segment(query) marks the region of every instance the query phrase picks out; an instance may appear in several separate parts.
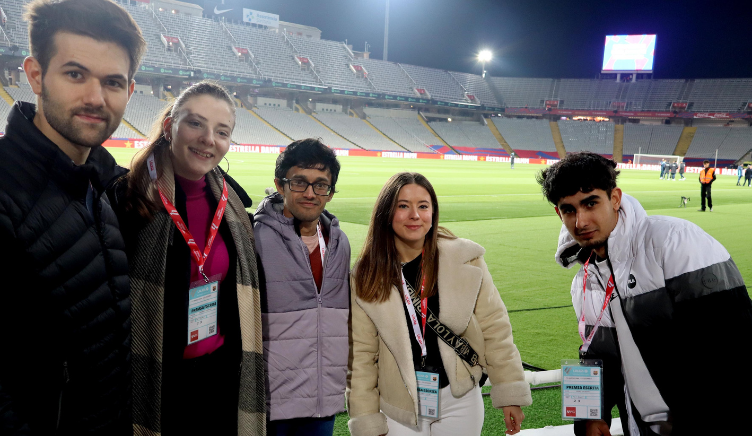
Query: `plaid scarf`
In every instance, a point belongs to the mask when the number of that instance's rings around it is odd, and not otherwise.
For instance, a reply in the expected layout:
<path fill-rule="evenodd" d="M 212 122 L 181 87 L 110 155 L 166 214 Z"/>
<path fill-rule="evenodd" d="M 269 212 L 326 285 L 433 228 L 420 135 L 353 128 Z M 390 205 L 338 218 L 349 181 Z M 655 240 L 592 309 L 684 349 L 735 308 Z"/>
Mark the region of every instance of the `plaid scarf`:
<path fill-rule="evenodd" d="M 133 398 L 134 434 L 151 436 L 161 434 L 161 411 L 163 406 L 161 401 L 164 303 L 166 258 L 175 225 L 165 210 L 161 209 L 154 214 L 154 219 L 139 232 L 133 256 L 130 260 L 133 338 L 132 348 L 133 360 Z M 241 200 L 232 188 L 228 185 L 228 201 L 224 218 L 229 228 L 237 251 L 236 282 L 242 345 L 242 357 L 239 388 L 238 419 L 238 436 L 266 435 L 265 389 L 259 283 L 251 222 Z M 154 153 L 161 177 L 156 181 L 164 195 L 174 203 L 175 199 L 175 183 L 173 167 L 168 146 Z M 220 199 L 222 188 L 222 177 L 212 170 L 206 176 L 207 183 L 216 199 Z M 161 204 L 155 188 L 148 191 L 155 204 Z M 143 180 L 142 186 L 149 186 L 151 180 Z"/>

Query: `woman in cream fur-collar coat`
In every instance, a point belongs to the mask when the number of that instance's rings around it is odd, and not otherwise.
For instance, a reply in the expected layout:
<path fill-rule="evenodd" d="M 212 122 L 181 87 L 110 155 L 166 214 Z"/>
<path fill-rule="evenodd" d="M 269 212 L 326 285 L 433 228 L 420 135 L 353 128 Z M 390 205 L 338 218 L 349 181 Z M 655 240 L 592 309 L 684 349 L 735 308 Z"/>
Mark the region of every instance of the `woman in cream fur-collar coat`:
<path fill-rule="evenodd" d="M 350 418 L 349 427 L 353 436 L 376 436 L 385 434 L 399 425 L 419 431 L 420 425 L 416 373 L 411 344 L 412 327 L 406 320 L 401 289 L 392 283 L 376 301 L 359 291 L 357 284 L 379 282 L 379 278 L 371 276 L 378 267 L 359 267 L 368 264 L 397 262 L 395 268 L 420 255 L 429 283 L 434 282 L 438 295 L 439 319 L 456 334 L 466 339 L 479 356 L 479 365 L 471 366 L 457 355 L 453 348 L 438 340 L 439 352 L 448 381 L 452 397 L 459 399 L 476 389 L 484 368 L 492 384 L 491 396 L 494 408 L 504 408 L 507 427 L 515 433 L 524 417 L 519 407 L 532 404 L 529 385 L 525 381 L 520 355 L 513 341 L 509 317 L 483 258 L 484 248 L 471 241 L 455 237 L 445 229 L 438 227 L 438 204 L 432 187 L 424 177 L 416 173 L 401 173 L 394 176 L 383 189 L 374 211 L 374 217 L 390 217 L 387 226 L 372 222 L 361 259 L 353 270 L 352 289 L 351 351 L 346 396 Z M 386 232 L 394 238 L 394 244 L 386 244 L 378 260 L 368 256 L 368 250 L 378 246 L 379 235 Z M 425 239 L 414 240 L 416 235 L 409 233 L 425 222 Z M 405 258 L 404 254 L 412 241 L 415 254 Z M 406 186 L 418 193 L 418 197 L 409 198 Z M 399 228 L 405 217 L 410 226 L 407 230 Z M 429 272 L 432 262 L 435 266 L 434 280 Z M 421 201 L 434 203 L 428 207 L 421 206 Z M 430 200 L 422 201 L 419 195 L 430 196 Z M 479 422 L 482 427 L 482 401 Z M 432 206 L 432 215 L 424 211 Z M 431 251 L 437 253 L 431 263 Z M 388 259 L 397 253 L 399 259 Z M 356 277 L 359 273 L 370 277 Z"/>

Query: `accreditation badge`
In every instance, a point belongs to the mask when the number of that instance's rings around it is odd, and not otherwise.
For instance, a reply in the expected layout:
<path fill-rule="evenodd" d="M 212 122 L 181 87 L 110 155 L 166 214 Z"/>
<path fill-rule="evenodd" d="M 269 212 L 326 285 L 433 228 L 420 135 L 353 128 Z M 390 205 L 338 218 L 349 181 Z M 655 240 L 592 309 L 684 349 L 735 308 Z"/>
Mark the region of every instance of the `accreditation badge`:
<path fill-rule="evenodd" d="M 420 371 L 416 371 L 419 408 L 419 417 L 438 419 L 439 415 L 440 394 L 439 383 L 439 374 Z"/>
<path fill-rule="evenodd" d="M 194 344 L 202 340 L 217 334 L 219 285 L 221 274 L 209 277 L 209 282 L 201 280 L 191 283 L 189 290 L 188 321 L 188 345 Z"/>
<path fill-rule="evenodd" d="M 601 360 L 589 359 L 580 360 L 562 360 L 562 420 L 597 420 L 602 419 L 603 401 L 602 391 L 603 387 L 603 365 Z"/>

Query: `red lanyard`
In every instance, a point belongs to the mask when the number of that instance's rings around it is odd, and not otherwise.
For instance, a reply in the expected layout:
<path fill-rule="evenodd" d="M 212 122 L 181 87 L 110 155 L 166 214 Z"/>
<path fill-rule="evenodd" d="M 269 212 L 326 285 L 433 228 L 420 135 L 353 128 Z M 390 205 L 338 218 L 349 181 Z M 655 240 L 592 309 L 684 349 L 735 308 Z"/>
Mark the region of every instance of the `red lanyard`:
<path fill-rule="evenodd" d="M 578 331 L 583 343 L 581 350 L 584 354 L 587 351 L 598 328 L 601 320 L 607 308 L 615 286 L 613 274 L 610 275 L 606 289 L 606 293 L 602 309 L 596 321 L 590 334 L 586 338 L 585 333 L 586 324 L 585 321 L 585 305 L 587 289 L 588 266 L 590 262 L 590 258 L 584 263 L 583 294 L 583 305 L 581 309 L 581 315 L 579 321 Z"/>
<path fill-rule="evenodd" d="M 203 270 L 204 265 L 208 257 L 225 211 L 226 205 L 228 201 L 228 193 L 225 180 L 223 178 L 223 184 L 222 195 L 212 221 L 203 254 L 200 250 L 187 227 L 176 208 L 157 186 L 157 188 L 162 202 L 173 221 L 185 240 L 189 247 L 194 261 L 197 263 L 199 272 L 207 283 L 209 282 L 208 278 Z M 152 179 L 156 182 L 156 165 L 154 165 L 154 158 L 151 154 L 148 158 L 148 165 Z"/>
<path fill-rule="evenodd" d="M 403 293 L 403 298 L 410 317 L 414 333 L 417 341 L 421 348 L 421 354 L 424 358 L 427 354 L 427 352 L 424 340 L 425 334 L 425 329 L 427 317 L 427 298 L 423 298 L 425 283 L 425 275 L 423 275 L 419 295 L 421 298 L 422 332 L 417 321 L 415 310 L 409 293 L 403 273 L 401 273 Z M 422 263 L 423 259 L 421 259 L 421 273 L 422 271 Z"/>

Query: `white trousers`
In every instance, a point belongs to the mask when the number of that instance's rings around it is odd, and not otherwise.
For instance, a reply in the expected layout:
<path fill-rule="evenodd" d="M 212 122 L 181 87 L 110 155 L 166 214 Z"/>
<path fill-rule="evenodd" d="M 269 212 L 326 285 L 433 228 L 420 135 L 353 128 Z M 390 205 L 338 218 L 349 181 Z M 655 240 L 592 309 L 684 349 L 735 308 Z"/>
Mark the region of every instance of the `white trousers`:
<path fill-rule="evenodd" d="M 479 436 L 483 427 L 484 417 L 484 404 L 482 399 L 481 390 L 478 386 L 459 398 L 455 398 L 452 394 L 449 386 L 440 390 L 440 412 L 439 419 L 423 418 L 418 418 L 418 427 L 409 427 L 395 421 L 387 416 L 388 436 Z"/>

